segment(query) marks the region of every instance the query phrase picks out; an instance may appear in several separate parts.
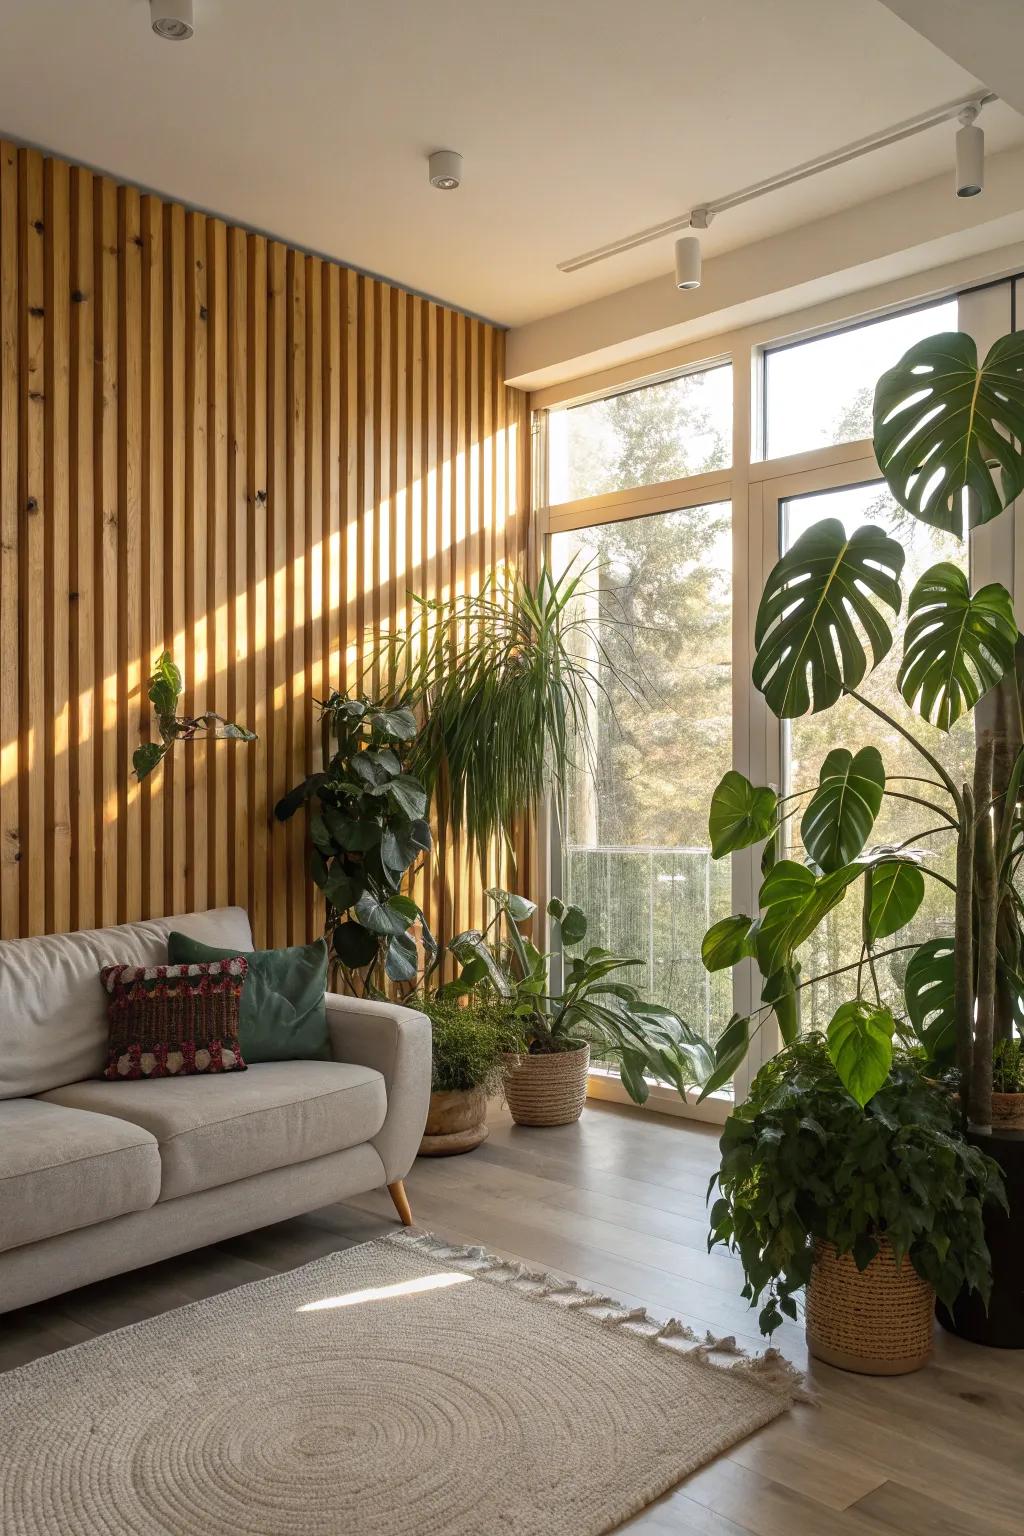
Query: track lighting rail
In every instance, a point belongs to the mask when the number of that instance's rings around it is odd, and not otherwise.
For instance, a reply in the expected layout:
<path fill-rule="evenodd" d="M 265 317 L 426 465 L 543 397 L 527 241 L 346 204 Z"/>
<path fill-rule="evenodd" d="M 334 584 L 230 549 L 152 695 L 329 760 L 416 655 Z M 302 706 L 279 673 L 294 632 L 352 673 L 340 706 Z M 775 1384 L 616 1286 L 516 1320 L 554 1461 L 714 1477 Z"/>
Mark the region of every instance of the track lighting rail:
<path fill-rule="evenodd" d="M 713 216 L 814 176 L 958 118 L 965 112 L 979 113 L 981 108 L 999 99 L 995 92 L 980 89 L 814 158 L 722 197 L 703 203 L 683 214 L 588 251 L 557 264 L 558 271 L 571 273 L 687 228 L 706 228 Z"/>

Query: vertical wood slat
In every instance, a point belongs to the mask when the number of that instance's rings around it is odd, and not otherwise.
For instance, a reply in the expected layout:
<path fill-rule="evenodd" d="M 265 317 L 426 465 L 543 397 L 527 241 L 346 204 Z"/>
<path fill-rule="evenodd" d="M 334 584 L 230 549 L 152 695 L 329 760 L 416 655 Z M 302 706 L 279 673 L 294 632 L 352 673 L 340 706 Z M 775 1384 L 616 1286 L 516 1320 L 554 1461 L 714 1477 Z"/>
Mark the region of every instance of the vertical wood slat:
<path fill-rule="evenodd" d="M 0 171 L 0 937 L 84 927 L 232 902 L 248 906 L 257 945 L 305 941 L 322 919 L 309 879 L 301 818 L 285 829 L 272 818 L 277 798 L 321 759 L 315 700 L 333 689 L 373 688 L 371 629 L 403 631 L 414 613 L 408 597 L 477 590 L 494 561 L 526 558 L 526 398 L 503 385 L 503 334 L 424 299 L 62 162 L 1 142 Z M 184 669 L 188 712 L 214 709 L 258 731 L 252 747 L 198 740 L 178 747 L 141 788 L 130 773 L 134 746 L 156 734 L 145 686 L 155 660 L 167 648 Z M 417 890 L 432 926 L 443 938 L 477 918 L 484 885 L 467 850 L 445 850 L 443 885 L 436 859 Z"/>
<path fill-rule="evenodd" d="M 20 634 L 20 481 L 19 318 L 21 302 L 19 244 L 18 156 L 14 146 L 0 143 L 0 379 L 0 932 L 13 934 L 22 931 L 21 901 L 22 867 L 20 820 L 21 737 L 19 713 L 21 657 Z"/>

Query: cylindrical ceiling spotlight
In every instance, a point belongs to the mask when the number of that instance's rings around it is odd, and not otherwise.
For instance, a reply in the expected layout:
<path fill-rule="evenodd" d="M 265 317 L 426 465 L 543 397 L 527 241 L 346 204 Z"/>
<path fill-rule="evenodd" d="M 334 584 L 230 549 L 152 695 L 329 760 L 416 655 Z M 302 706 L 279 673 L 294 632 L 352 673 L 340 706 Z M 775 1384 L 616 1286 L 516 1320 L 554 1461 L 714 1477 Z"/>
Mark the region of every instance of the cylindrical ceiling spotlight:
<path fill-rule="evenodd" d="M 194 33 L 194 21 L 193 0 L 150 0 L 152 30 L 161 38 L 172 41 L 181 41 L 190 39 Z"/>
<path fill-rule="evenodd" d="M 956 163 L 955 191 L 958 198 L 972 197 L 981 193 L 984 185 L 984 130 L 976 125 L 977 107 L 969 107 L 962 112 L 959 119 L 962 125 L 956 135 L 955 145 Z"/>
<path fill-rule="evenodd" d="M 675 263 L 676 285 L 679 290 L 693 290 L 700 287 L 702 263 L 700 242 L 696 236 L 684 236 L 675 241 Z"/>
<path fill-rule="evenodd" d="M 430 154 L 428 161 L 430 185 L 440 190 L 455 190 L 460 186 L 463 173 L 463 158 L 459 153 L 449 150 L 439 150 Z"/>

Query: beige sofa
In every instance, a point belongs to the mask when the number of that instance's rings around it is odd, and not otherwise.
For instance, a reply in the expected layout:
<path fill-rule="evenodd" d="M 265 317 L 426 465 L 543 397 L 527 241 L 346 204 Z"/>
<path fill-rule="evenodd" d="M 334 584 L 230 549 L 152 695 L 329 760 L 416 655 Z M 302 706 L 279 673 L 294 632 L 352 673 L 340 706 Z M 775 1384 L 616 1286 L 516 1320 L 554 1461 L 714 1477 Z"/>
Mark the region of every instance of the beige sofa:
<path fill-rule="evenodd" d="M 327 994 L 327 1013 L 334 1060 L 256 1064 L 243 1073 L 156 1080 L 105 1082 L 107 1025 L 99 969 L 110 962 L 149 965 L 166 962 L 166 937 L 173 927 L 215 946 L 253 948 L 246 912 L 231 908 L 72 934 L 0 942 L 0 1313 L 386 1184 L 401 1217 L 410 1220 L 402 1182 L 415 1157 L 423 1129 L 430 1088 L 430 1028 L 424 1016 L 402 1007 Z"/>

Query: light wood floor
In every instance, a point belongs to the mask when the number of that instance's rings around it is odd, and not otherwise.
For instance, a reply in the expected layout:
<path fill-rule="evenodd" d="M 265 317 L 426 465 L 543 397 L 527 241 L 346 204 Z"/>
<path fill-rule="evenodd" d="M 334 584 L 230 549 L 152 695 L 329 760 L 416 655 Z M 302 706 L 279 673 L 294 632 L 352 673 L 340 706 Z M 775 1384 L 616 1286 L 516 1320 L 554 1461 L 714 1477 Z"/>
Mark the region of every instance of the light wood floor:
<path fill-rule="evenodd" d="M 885 1381 L 845 1374 L 812 1363 L 808 1372 L 818 1405 L 796 1408 L 690 1479 L 628 1524 L 631 1532 L 735 1536 L 1017 1536 L 1024 1530 L 1024 1354 L 982 1350 L 939 1333 L 934 1363 L 917 1375 Z M 710 1128 L 605 1105 L 590 1105 L 578 1127 L 525 1131 L 496 1116 L 489 1141 L 469 1156 L 418 1162 L 406 1183 L 417 1225 L 458 1240 L 480 1243 L 650 1308 L 760 1347 L 752 1315 L 739 1296 L 738 1266 L 722 1250 L 706 1253 L 705 1189 L 716 1162 L 717 1133 Z M 0 1370 L 108 1330 L 300 1263 L 392 1228 L 395 1219 L 387 1193 L 380 1191 L 0 1318 Z M 775 1341 L 801 1366 L 807 1364 L 801 1330 L 789 1323 Z"/>

